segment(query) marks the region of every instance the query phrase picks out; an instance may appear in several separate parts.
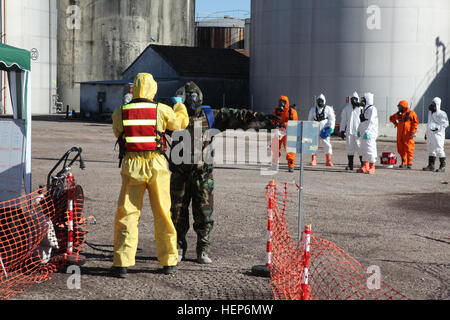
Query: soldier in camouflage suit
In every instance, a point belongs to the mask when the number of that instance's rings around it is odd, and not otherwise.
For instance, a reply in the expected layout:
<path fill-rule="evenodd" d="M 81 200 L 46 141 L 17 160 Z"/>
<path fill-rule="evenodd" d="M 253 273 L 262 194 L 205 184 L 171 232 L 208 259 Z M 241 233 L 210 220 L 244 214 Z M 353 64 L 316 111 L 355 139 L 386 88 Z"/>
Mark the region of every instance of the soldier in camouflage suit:
<path fill-rule="evenodd" d="M 182 97 L 188 110 L 190 122 L 187 128 L 191 138 L 191 164 L 172 165 L 171 188 L 171 199 L 172 203 L 171 212 L 172 219 L 177 231 L 179 255 L 179 261 L 184 259 L 187 248 L 186 235 L 189 228 L 189 206 L 192 199 L 193 227 L 197 235 L 197 243 L 196 250 L 198 263 L 207 264 L 212 262 L 209 256 L 210 235 L 214 222 L 211 218 L 214 206 L 213 197 L 214 184 L 213 173 L 213 161 L 201 162 L 194 159 L 195 154 L 203 155 L 205 150 L 213 141 L 194 142 L 200 137 L 194 137 L 194 123 L 202 123 L 202 133 L 211 128 L 207 116 L 202 107 L 203 97 L 202 92 L 194 82 L 189 82 L 177 91 L 176 96 Z M 213 108 L 212 113 L 214 117 L 214 128 L 222 131 L 228 129 L 272 128 L 272 120 L 277 118 L 274 116 L 242 109 L 235 109 L 223 108 L 217 110 Z M 181 142 L 173 142 L 172 149 L 176 147 Z M 200 146 L 203 150 L 194 150 Z"/>

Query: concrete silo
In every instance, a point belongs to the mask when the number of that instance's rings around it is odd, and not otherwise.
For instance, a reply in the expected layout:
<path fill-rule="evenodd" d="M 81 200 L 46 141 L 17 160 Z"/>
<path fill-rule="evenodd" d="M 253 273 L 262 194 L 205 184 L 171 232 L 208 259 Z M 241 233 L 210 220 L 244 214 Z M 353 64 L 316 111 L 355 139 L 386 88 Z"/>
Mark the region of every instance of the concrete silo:
<path fill-rule="evenodd" d="M 384 122 L 388 114 L 393 113 L 399 100 L 406 99 L 413 102 L 413 106 L 421 119 L 426 118 L 427 107 L 434 96 L 441 96 L 444 101 L 444 110 L 450 102 L 449 66 L 450 22 L 450 0 L 279 0 L 275 1 L 257 0 L 252 2 L 251 90 L 255 109 L 270 112 L 277 102 L 280 95 L 287 95 L 297 104 L 301 119 L 305 119 L 316 95 L 324 93 L 339 115 L 345 103 L 345 98 L 355 90 L 361 93 L 372 91 L 375 95 L 375 102 L 379 108 L 380 122 Z"/>
<path fill-rule="evenodd" d="M 80 98 L 80 91 L 79 82 L 88 81 L 119 80 L 123 71 L 138 57 L 149 44 L 194 46 L 195 0 L 60 0 L 58 11 L 58 92 L 64 105 L 70 105 L 71 109 L 79 110 Z"/>

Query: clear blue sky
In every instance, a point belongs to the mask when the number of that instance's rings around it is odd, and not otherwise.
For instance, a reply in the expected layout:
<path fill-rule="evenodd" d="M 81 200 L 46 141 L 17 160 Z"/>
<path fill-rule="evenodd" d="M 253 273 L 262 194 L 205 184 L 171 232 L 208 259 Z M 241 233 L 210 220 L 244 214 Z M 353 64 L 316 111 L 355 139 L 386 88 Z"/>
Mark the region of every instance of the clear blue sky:
<path fill-rule="evenodd" d="M 246 18 L 250 17 L 250 6 L 251 0 L 196 0 L 196 18 L 203 19 L 209 16 L 213 17 L 223 17 L 223 15 L 228 15 L 239 18 Z"/>

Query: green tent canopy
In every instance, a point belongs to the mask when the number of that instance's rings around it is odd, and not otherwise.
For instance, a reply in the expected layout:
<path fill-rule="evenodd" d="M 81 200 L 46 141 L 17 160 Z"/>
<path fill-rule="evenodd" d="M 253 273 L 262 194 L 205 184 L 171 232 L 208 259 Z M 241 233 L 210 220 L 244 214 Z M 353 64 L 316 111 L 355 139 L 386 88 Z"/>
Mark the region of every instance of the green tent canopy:
<path fill-rule="evenodd" d="M 0 66 L 1 70 L 6 71 L 15 71 L 19 72 L 24 71 L 31 71 L 31 56 L 29 51 L 17 48 L 4 44 L 0 44 Z"/>
<path fill-rule="evenodd" d="M 17 48 L 4 44 L 0 44 L 0 70 L 7 72 L 14 118 L 16 120 L 23 120 L 25 123 L 25 145 L 23 159 L 25 167 L 24 174 L 25 193 L 31 193 L 31 53 L 26 50 Z"/>

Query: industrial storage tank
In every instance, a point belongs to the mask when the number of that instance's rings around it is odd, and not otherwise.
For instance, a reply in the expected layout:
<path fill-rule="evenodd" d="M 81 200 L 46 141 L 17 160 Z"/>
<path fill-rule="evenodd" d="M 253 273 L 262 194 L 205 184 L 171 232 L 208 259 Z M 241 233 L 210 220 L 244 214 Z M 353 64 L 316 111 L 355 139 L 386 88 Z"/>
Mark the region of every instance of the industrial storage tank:
<path fill-rule="evenodd" d="M 58 11 L 58 90 L 61 100 L 65 106 L 69 104 L 71 109 L 80 110 L 80 82 L 91 81 L 120 80 L 122 73 L 145 49 L 150 44 L 193 46 L 195 37 L 195 0 L 60 0 Z"/>
<path fill-rule="evenodd" d="M 229 16 L 224 16 L 224 18 L 218 19 L 206 19 L 196 22 L 196 46 L 203 48 L 216 48 L 239 49 L 245 49 L 245 41 L 246 19 L 241 19 L 233 18 Z"/>
<path fill-rule="evenodd" d="M 27 50 L 31 52 L 31 101 L 33 114 L 49 114 L 54 109 L 56 98 L 57 43 L 57 0 L 41 1 L 28 1 L 22 0 L 8 1 L 4 0 L 0 2 L 1 13 L 0 26 L 1 42 L 5 44 Z M 0 84 L 1 89 L 0 108 L 0 114 L 6 114 L 11 115 L 13 112 L 6 73 L 2 72 Z"/>
<path fill-rule="evenodd" d="M 395 112 L 398 102 L 404 99 L 411 102 L 421 121 L 427 119 L 427 108 L 434 96 L 441 96 L 445 110 L 449 111 L 450 95 L 449 69 L 450 47 L 450 0 L 288 0 L 266 1 L 252 1 L 251 89 L 254 108 L 261 111 L 272 111 L 281 95 L 287 95 L 296 104 L 300 119 L 306 120 L 316 96 L 323 93 L 327 96 L 327 104 L 333 105 L 338 116 L 345 104 L 345 98 L 356 90 L 362 94 L 369 91 L 375 93 L 375 103 L 379 108 L 380 123 L 388 121 L 388 115 Z"/>

